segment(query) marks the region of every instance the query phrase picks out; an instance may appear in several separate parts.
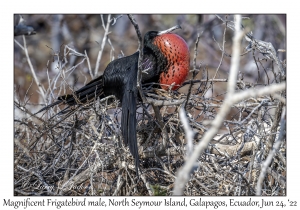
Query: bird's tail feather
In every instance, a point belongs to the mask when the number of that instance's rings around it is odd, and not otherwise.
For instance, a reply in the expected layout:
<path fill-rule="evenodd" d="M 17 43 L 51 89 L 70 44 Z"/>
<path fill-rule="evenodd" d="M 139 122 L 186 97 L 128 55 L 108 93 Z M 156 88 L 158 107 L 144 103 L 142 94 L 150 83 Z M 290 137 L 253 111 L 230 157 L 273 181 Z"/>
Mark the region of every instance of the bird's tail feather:
<path fill-rule="evenodd" d="M 127 85 L 131 87 L 125 89 L 124 92 L 122 102 L 122 114 L 121 127 L 122 133 L 124 140 L 124 142 L 127 147 L 128 144 L 131 153 L 133 156 L 135 160 L 136 174 L 138 175 L 139 158 L 138 151 L 137 141 L 136 130 L 136 99 L 137 95 L 136 86 L 137 85 L 133 86 L 130 83 Z"/>

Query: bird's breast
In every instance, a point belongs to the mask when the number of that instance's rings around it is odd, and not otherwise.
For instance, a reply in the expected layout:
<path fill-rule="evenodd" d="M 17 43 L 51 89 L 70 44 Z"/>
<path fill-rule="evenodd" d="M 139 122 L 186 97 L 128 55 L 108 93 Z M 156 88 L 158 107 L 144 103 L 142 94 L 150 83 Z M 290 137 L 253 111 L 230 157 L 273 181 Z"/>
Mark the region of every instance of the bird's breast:
<path fill-rule="evenodd" d="M 174 84 L 172 90 L 177 90 L 185 80 L 189 72 L 189 65 L 190 61 L 189 50 L 187 44 L 184 39 L 179 36 L 175 34 L 164 34 L 155 38 L 154 43 L 160 50 L 163 55 L 167 61 L 168 65 L 167 65 L 165 70 L 160 74 L 160 79 L 159 81 L 162 89 L 168 90 L 170 85 Z"/>

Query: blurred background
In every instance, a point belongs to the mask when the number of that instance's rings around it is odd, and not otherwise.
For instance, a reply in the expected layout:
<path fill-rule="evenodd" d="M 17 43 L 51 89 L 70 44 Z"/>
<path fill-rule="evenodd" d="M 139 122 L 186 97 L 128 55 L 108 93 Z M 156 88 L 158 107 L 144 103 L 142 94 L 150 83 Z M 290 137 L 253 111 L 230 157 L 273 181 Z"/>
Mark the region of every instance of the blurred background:
<path fill-rule="evenodd" d="M 58 66 L 64 63 L 63 70 L 69 73 L 65 79 L 68 84 L 76 89 L 80 88 L 91 79 L 86 59 L 82 63 L 83 57 L 73 56 L 64 57 L 64 50 L 66 45 L 89 57 L 90 65 L 93 72 L 96 66 L 97 57 L 104 37 L 107 24 L 108 15 L 90 14 L 69 14 L 65 15 L 61 14 L 22 14 L 26 25 L 32 26 L 37 34 L 25 37 L 30 59 L 37 77 L 45 90 L 49 88 L 49 82 L 60 72 Z M 198 74 L 196 79 L 213 77 L 220 63 L 222 53 L 221 49 L 223 44 L 224 24 L 215 14 L 169 14 L 165 15 L 155 14 L 134 15 L 143 36 L 148 30 L 164 30 L 177 24 L 181 24 L 182 30 L 174 31 L 184 38 L 189 46 L 191 57 L 191 69 L 193 69 L 194 48 L 198 34 L 201 33 L 196 61 L 196 67 L 200 69 L 206 68 L 204 72 Z M 112 20 L 108 27 L 109 34 L 104 46 L 99 68 L 99 75 L 101 75 L 110 61 L 119 57 L 133 54 L 138 48 L 138 41 L 135 29 L 126 15 L 114 14 L 110 16 Z M 255 39 L 271 42 L 278 53 L 279 60 L 285 60 L 287 54 L 283 52 L 286 48 L 286 14 L 270 14 L 266 15 L 258 14 L 243 14 L 243 24 L 247 32 L 252 31 Z M 34 80 L 24 52 L 18 44 L 24 45 L 22 36 L 16 36 L 14 44 L 14 79 L 15 97 L 27 102 L 28 108 L 35 112 L 46 102 L 41 98 Z M 274 79 L 271 69 L 273 64 L 269 61 L 262 62 L 264 66 L 257 66 L 253 59 L 255 52 L 250 52 L 241 57 L 240 73 L 246 82 L 254 83 L 271 83 Z M 230 66 L 230 57 L 233 31 L 227 28 L 225 39 L 225 55 L 215 79 L 227 79 Z M 219 95 L 226 91 L 226 82 L 215 84 L 212 92 L 208 91 L 206 96 Z M 233 15 L 223 15 L 219 16 L 224 20 L 233 21 Z M 242 48 L 243 53 L 249 42 L 243 39 Z M 19 14 L 15 14 L 14 25 L 18 24 L 20 18 Z M 57 96 L 59 89 L 54 89 L 51 101 Z M 263 55 L 256 54 L 257 58 L 263 59 Z M 275 72 L 277 67 L 274 64 Z"/>

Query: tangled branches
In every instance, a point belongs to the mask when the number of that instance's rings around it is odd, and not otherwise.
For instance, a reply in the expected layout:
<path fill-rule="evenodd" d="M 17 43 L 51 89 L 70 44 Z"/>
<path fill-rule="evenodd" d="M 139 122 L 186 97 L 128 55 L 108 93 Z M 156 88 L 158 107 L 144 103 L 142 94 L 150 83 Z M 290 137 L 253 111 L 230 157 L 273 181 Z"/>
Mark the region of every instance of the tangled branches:
<path fill-rule="evenodd" d="M 208 67 L 201 65 L 197 67 L 196 63 L 198 42 L 202 35 L 196 38 L 195 56 L 191 77 L 178 92 L 165 91 L 148 85 L 142 88 L 147 103 L 139 102 L 137 108 L 137 132 L 140 160 L 140 176 L 136 177 L 134 162 L 127 147 L 124 146 L 120 129 L 121 110 L 119 102 L 115 97 L 111 96 L 69 108 L 67 113 L 64 106 L 52 108 L 42 115 L 36 116 L 31 113 L 28 94 L 23 100 L 19 95 L 17 87 L 15 93 L 15 109 L 24 116 L 15 118 L 14 179 L 15 195 L 171 195 L 175 194 L 194 195 L 286 195 L 286 168 L 285 105 L 285 66 L 275 54 L 274 46 L 262 45 L 260 40 L 247 38 L 252 47 L 247 47 L 247 53 L 253 53 L 253 59 L 257 66 L 264 59 L 272 64 L 269 70 L 262 65 L 268 78 L 265 83 L 261 84 L 262 80 L 254 82 L 246 82 L 237 66 L 235 77 L 216 78 L 217 74 L 209 78 Z M 56 76 L 49 80 L 49 89 L 43 91 L 49 103 L 53 100 L 55 90 L 59 90 L 57 96 L 74 89 L 67 81 L 74 71 L 86 63 L 88 70 L 92 73 L 87 53 L 79 53 L 70 46 L 65 46 L 62 53 L 55 54 L 58 71 Z M 224 30 L 223 43 L 225 43 L 225 34 L 232 28 L 229 21 L 218 16 L 217 19 L 223 21 Z M 223 62 L 223 57 L 230 56 L 234 57 L 234 53 L 225 52 L 225 44 L 220 49 L 222 54 L 217 71 Z M 68 67 L 71 54 L 82 59 L 78 64 Z M 216 93 L 219 85 L 224 83 L 232 86 L 226 92 Z M 176 181 L 184 180 L 180 190 Z M 273 72 L 273 78 L 268 77 L 269 72 Z M 215 129 L 211 138 L 206 137 Z M 223 111 L 223 106 L 227 106 L 227 112 Z M 190 164 L 187 171 L 183 170 Z M 215 120 L 220 120 L 217 125 Z M 262 85 L 267 87 L 258 88 Z"/>

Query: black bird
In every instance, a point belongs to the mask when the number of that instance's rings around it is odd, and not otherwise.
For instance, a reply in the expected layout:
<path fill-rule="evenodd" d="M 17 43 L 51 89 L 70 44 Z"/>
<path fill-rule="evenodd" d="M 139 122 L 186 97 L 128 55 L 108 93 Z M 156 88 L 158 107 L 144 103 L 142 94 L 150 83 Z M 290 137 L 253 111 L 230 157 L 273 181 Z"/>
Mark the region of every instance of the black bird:
<path fill-rule="evenodd" d="M 23 19 L 21 15 L 20 14 L 20 19 L 17 25 L 14 26 L 14 36 L 28 35 L 32 35 L 36 34 L 36 32 L 33 27 L 29 26 L 25 24 L 25 20 Z"/>
<path fill-rule="evenodd" d="M 138 63 L 139 51 L 132 55 L 117 59 L 109 63 L 102 75 L 88 83 L 83 87 L 71 94 L 58 97 L 57 101 L 40 110 L 38 113 L 49 108 L 61 103 L 66 104 L 70 106 L 83 104 L 98 97 L 102 98 L 111 95 L 115 95 L 120 101 L 122 106 L 121 129 L 125 145 L 129 145 L 129 149 L 135 160 L 136 171 L 138 175 L 139 160 L 136 133 L 136 102 L 138 97 L 137 84 Z M 142 84 L 154 82 L 159 83 L 162 88 L 167 90 L 171 84 L 173 85 L 172 89 L 175 90 L 179 88 L 188 75 L 189 69 L 189 53 L 187 44 L 180 36 L 170 33 L 181 26 L 176 26 L 164 31 L 150 31 L 145 34 L 144 38 L 143 59 L 142 66 L 144 70 L 142 74 Z"/>

